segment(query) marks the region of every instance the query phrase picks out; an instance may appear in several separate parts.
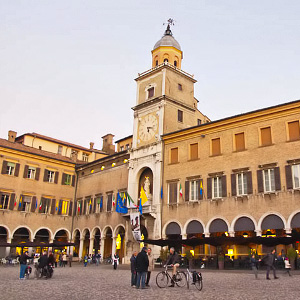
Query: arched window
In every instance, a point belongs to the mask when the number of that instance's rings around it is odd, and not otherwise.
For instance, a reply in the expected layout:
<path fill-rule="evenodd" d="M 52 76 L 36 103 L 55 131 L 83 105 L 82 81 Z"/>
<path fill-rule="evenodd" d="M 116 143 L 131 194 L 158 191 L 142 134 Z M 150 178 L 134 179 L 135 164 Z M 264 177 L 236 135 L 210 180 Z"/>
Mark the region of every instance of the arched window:
<path fill-rule="evenodd" d="M 165 57 L 164 62 L 167 62 L 168 64 L 168 59 L 166 58 Z"/>
<path fill-rule="evenodd" d="M 174 61 L 174 66 L 177 67 L 177 61 Z"/>
<path fill-rule="evenodd" d="M 155 65 L 158 66 L 158 61 L 157 59 Z"/>

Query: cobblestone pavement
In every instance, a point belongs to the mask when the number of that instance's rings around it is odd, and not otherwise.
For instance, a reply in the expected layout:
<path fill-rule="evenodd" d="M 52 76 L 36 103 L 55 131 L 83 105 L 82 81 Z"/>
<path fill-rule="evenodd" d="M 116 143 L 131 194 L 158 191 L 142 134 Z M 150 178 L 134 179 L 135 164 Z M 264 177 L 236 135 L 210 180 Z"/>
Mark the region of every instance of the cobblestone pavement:
<path fill-rule="evenodd" d="M 37 299 L 41 300 L 48 299 L 108 299 L 112 300 L 123 299 L 166 299 L 170 300 L 177 299 L 228 299 L 232 300 L 239 299 L 300 299 L 300 272 L 296 273 L 291 277 L 286 276 L 282 271 L 278 271 L 279 279 L 267 281 L 264 272 L 259 273 L 259 279 L 255 280 L 254 275 L 249 271 L 217 271 L 203 270 L 202 274 L 204 286 L 202 291 L 197 291 L 193 285 L 190 289 L 177 287 L 161 289 L 156 286 L 155 278 L 158 271 L 152 272 L 149 289 L 139 290 L 130 287 L 130 271 L 128 266 L 121 266 L 118 270 L 114 271 L 111 266 L 101 265 L 98 267 L 92 265 L 85 268 L 81 265 L 76 264 L 71 268 L 56 268 L 52 279 L 46 280 L 44 279 L 36 280 L 32 274 L 30 280 L 18 280 L 19 267 L 0 267 L 0 299 L 8 300 L 13 299 Z"/>

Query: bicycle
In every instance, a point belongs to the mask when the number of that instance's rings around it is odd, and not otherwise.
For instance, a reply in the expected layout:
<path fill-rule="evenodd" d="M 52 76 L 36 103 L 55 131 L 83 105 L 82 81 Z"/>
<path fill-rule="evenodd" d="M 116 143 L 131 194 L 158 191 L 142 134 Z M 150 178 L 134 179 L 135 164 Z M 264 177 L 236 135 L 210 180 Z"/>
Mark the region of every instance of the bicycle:
<path fill-rule="evenodd" d="M 201 291 L 203 287 L 203 283 L 202 274 L 200 272 L 194 271 L 190 271 L 188 267 L 187 270 L 186 279 L 187 283 L 187 287 L 189 290 L 190 284 L 190 279 L 192 282 L 191 284 L 196 286 L 195 287 L 200 291 Z"/>
<path fill-rule="evenodd" d="M 172 283 L 172 279 L 173 280 L 171 275 L 169 273 L 167 268 L 171 266 L 165 266 L 165 270 L 158 273 L 156 277 L 156 283 L 159 288 L 165 288 L 168 284 L 170 280 Z M 186 277 L 185 273 L 181 271 L 177 271 L 175 277 L 175 284 L 180 287 L 184 287 L 186 283 Z"/>

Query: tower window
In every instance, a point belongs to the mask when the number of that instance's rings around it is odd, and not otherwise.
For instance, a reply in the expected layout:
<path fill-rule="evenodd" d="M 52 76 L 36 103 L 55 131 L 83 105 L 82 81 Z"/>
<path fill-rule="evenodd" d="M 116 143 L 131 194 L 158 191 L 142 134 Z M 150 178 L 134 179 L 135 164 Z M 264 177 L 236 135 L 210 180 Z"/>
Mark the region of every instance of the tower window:
<path fill-rule="evenodd" d="M 152 87 L 148 89 L 148 99 L 154 96 L 154 87 Z"/>
<path fill-rule="evenodd" d="M 178 90 L 182 91 L 180 90 L 182 90 L 182 85 L 180 84 L 178 84 Z"/>
<path fill-rule="evenodd" d="M 156 60 L 155 65 L 158 66 L 158 60 Z"/>
<path fill-rule="evenodd" d="M 174 61 L 174 66 L 177 67 L 177 61 Z"/>
<path fill-rule="evenodd" d="M 183 111 L 179 110 L 178 111 L 178 122 L 183 122 Z"/>
<path fill-rule="evenodd" d="M 165 57 L 164 62 L 168 62 L 167 63 L 169 62 L 167 58 L 166 59 Z"/>

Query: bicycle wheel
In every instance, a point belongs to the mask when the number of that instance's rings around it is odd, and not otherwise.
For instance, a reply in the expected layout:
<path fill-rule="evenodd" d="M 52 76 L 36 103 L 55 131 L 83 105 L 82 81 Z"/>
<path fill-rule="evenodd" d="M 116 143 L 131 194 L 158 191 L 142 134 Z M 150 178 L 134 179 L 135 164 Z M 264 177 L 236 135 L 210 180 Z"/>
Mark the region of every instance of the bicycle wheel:
<path fill-rule="evenodd" d="M 164 272 L 159 272 L 156 277 L 156 283 L 159 288 L 165 288 L 168 284 L 169 279 L 166 273 Z"/>
<path fill-rule="evenodd" d="M 182 271 L 178 271 L 180 272 L 177 272 L 175 281 L 177 286 L 182 287 L 184 287 L 186 284 L 187 279 L 186 278 L 186 274 Z"/>
<path fill-rule="evenodd" d="M 203 286 L 203 284 L 202 277 L 201 277 L 197 278 L 197 279 L 195 283 L 195 287 L 200 291 L 202 290 Z"/>

